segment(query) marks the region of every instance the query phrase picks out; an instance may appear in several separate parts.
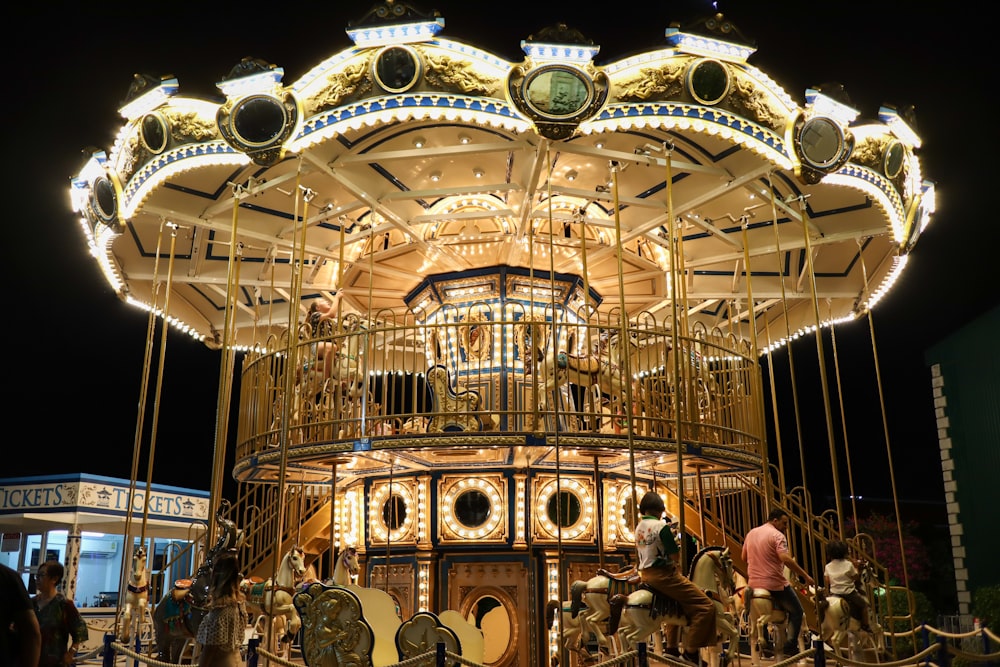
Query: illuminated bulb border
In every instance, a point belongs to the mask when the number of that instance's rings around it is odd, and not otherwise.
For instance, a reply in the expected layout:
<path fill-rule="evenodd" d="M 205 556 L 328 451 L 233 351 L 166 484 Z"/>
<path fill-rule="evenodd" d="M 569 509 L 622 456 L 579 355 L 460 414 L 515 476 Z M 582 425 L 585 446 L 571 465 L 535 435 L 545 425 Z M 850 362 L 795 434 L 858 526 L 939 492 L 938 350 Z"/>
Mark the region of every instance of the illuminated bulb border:
<path fill-rule="evenodd" d="M 562 493 L 570 493 L 576 495 L 581 504 L 581 510 L 580 517 L 575 524 L 561 528 L 562 539 L 570 540 L 578 538 L 591 526 L 593 519 L 593 499 L 587 488 L 577 480 L 571 479 L 562 479 L 557 485 L 557 480 L 553 479 L 545 483 L 540 487 L 535 504 L 538 509 L 538 519 L 541 526 L 553 539 L 559 534 L 556 524 L 549 519 L 548 512 L 548 505 L 549 501 L 558 489 Z"/>
<path fill-rule="evenodd" d="M 404 502 L 405 514 L 402 526 L 389 533 L 388 527 L 382 520 L 382 508 L 389 495 L 389 484 L 381 484 L 375 492 L 370 503 L 370 517 L 369 524 L 371 528 L 373 539 L 384 542 L 388 541 L 399 542 L 410 535 L 412 531 L 414 510 L 414 504 L 409 488 L 400 484 L 394 484 L 392 492 Z"/>
<path fill-rule="evenodd" d="M 498 481 L 479 478 L 463 478 L 449 485 L 445 493 L 441 511 L 443 521 L 447 527 L 460 537 L 472 540 L 477 540 L 486 538 L 496 531 L 502 520 L 504 490 L 498 487 Z M 454 503 L 461 494 L 470 490 L 478 490 L 486 495 L 490 502 L 490 514 L 487 520 L 483 525 L 473 528 L 467 527 L 458 520 L 453 511 Z"/>

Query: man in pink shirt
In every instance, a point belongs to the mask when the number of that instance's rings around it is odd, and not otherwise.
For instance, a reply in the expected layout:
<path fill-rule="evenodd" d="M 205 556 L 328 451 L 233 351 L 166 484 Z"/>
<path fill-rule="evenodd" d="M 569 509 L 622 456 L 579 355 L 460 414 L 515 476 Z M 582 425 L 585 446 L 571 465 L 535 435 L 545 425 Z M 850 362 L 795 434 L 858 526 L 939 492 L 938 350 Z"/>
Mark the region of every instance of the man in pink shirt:
<path fill-rule="evenodd" d="M 767 522 L 749 531 L 743 543 L 742 556 L 748 570 L 747 584 L 749 589 L 765 589 L 769 591 L 774 608 L 783 610 L 787 613 L 790 631 L 782 652 L 786 657 L 798 653 L 797 639 L 800 634 L 804 611 L 799 600 L 784 574 L 785 566 L 803 578 L 808 585 L 815 585 L 814 580 L 796 561 L 789 551 L 784 533 L 787 529 L 789 520 L 788 512 L 780 508 L 774 508 L 769 513 Z"/>

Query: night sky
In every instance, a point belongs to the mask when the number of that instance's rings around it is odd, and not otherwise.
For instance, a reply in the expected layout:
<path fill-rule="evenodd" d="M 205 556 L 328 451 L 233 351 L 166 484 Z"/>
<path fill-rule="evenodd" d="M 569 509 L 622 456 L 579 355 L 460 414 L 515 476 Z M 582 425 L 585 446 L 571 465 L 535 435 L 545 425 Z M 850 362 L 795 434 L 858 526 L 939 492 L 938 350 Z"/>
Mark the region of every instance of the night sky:
<path fill-rule="evenodd" d="M 110 291 L 90 256 L 69 203 L 69 182 L 95 148 L 109 151 L 122 120 L 117 112 L 135 73 L 177 76 L 182 94 L 216 98 L 216 84 L 246 55 L 282 66 L 289 85 L 317 63 L 351 45 L 343 29 L 373 6 L 366 2 L 327 3 L 308 10 L 273 3 L 273 14 L 241 4 L 155 5 L 163 11 L 136 13 L 136 4 L 81 3 L 10 22 L 4 48 L 8 199 L 2 268 L 8 291 L 8 366 L 5 408 L 10 427 L 0 477 L 79 472 L 130 478 L 147 322 L 146 314 L 124 304 Z M 442 36 L 486 47 L 513 61 L 521 58 L 520 40 L 556 22 L 575 28 L 601 46 L 597 65 L 663 43 L 666 26 L 720 11 L 758 46 L 750 61 L 772 77 L 801 105 L 805 89 L 839 81 L 864 118 L 876 118 L 880 105 L 914 106 L 924 177 L 937 185 L 938 214 L 917 244 L 900 284 L 875 310 L 874 320 L 900 497 L 940 504 L 943 494 L 929 374 L 923 359 L 925 349 L 997 304 L 994 211 L 988 205 L 991 134 L 993 104 L 986 103 L 993 86 L 985 65 L 987 21 L 979 15 L 945 16 L 936 5 L 902 2 L 679 2 L 607 4 L 585 8 L 562 2 L 427 2 L 419 7 L 439 10 L 446 22 Z M 207 489 L 211 479 L 220 355 L 185 336 L 169 335 L 152 482 Z M 856 455 L 855 491 L 888 498 L 887 463 L 866 319 L 837 329 L 850 446 L 871 460 Z M 808 484 L 818 490 L 829 484 L 829 451 L 825 443 L 806 443 Z M 809 338 L 792 348 L 802 382 L 816 381 L 815 340 Z M 775 357 L 775 372 L 787 380 L 787 352 Z M 823 420 L 822 406 L 804 405 L 803 418 Z M 794 421 L 782 424 L 783 439 L 794 439 Z M 139 480 L 145 480 L 148 461 L 139 463 Z"/>

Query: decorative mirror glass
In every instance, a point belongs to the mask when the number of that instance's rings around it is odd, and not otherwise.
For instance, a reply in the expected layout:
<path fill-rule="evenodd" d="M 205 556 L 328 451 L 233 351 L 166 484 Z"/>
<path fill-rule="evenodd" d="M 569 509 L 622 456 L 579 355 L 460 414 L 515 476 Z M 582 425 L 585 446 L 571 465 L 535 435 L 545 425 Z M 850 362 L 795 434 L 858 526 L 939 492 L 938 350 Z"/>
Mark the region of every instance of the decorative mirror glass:
<path fill-rule="evenodd" d="M 395 531 L 402 527 L 406 517 L 407 509 L 405 501 L 399 495 L 393 494 L 383 503 L 382 510 L 382 518 L 384 523 L 390 531 Z"/>
<path fill-rule="evenodd" d="M 802 156 L 805 162 L 816 169 L 824 169 L 833 165 L 841 158 L 844 147 L 844 136 L 842 130 L 835 122 L 828 118 L 819 116 L 809 119 L 803 124 L 799 136 L 799 143 Z"/>
<path fill-rule="evenodd" d="M 471 489 L 462 493 L 455 499 L 454 508 L 454 514 L 461 524 L 470 528 L 474 528 L 483 525 L 491 515 L 491 504 L 489 498 L 481 490 Z"/>
<path fill-rule="evenodd" d="M 488 665 L 497 664 L 508 652 L 510 646 L 512 621 L 509 612 L 503 603 L 492 595 L 483 595 L 477 599 L 471 608 L 467 618 L 468 622 L 482 631 L 484 644 L 483 664 Z"/>
<path fill-rule="evenodd" d="M 113 221 L 116 217 L 117 211 L 117 200 L 114 185 L 108 177 L 104 176 L 100 176 L 95 180 L 93 188 L 93 202 L 95 210 L 101 219 L 105 222 Z"/>
<path fill-rule="evenodd" d="M 886 176 L 892 179 L 897 177 L 902 169 L 904 163 L 905 151 L 903 144 L 898 141 L 892 141 L 885 150 L 884 159 L 884 169 Z"/>
<path fill-rule="evenodd" d="M 152 113 L 144 116 L 141 121 L 141 129 L 140 134 L 143 145 L 150 151 L 155 154 L 162 152 L 166 147 L 168 135 L 166 125 L 163 118 L 157 114 Z"/>
<path fill-rule="evenodd" d="M 232 129 L 236 138 L 250 147 L 259 146 L 267 146 L 283 133 L 287 119 L 285 107 L 280 101 L 272 97 L 262 95 L 249 97 L 239 102 L 233 110 L 231 118 Z"/>
<path fill-rule="evenodd" d="M 688 85 L 690 94 L 700 103 L 712 105 L 718 103 L 727 95 L 730 85 L 729 73 L 725 66 L 717 60 L 706 59 L 696 63 L 688 70 Z"/>
<path fill-rule="evenodd" d="M 402 46 L 393 46 L 385 49 L 376 57 L 374 67 L 375 79 L 381 87 L 390 92 L 402 92 L 407 90 L 415 84 L 420 73 L 420 67 L 417 54 L 410 48 Z"/>
<path fill-rule="evenodd" d="M 549 119 L 570 117 L 587 107 L 593 97 L 593 89 L 590 81 L 580 72 L 564 67 L 548 67 L 537 71 L 528 76 L 523 85 L 523 95 L 527 103 L 535 112 Z"/>
<path fill-rule="evenodd" d="M 549 498 L 547 506 L 547 514 L 549 519 L 553 524 L 565 527 L 573 526 L 581 518 L 581 503 L 579 498 L 573 493 L 566 491 L 561 491 L 557 494 L 554 494 Z"/>

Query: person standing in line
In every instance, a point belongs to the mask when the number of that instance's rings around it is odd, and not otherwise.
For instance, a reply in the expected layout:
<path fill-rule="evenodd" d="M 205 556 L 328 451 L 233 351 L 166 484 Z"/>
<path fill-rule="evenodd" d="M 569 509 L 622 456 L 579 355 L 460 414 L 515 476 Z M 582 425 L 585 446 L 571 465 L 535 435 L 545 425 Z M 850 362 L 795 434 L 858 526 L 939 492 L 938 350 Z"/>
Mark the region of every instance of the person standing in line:
<path fill-rule="evenodd" d="M 808 585 L 815 585 L 814 580 L 796 561 L 789 551 L 785 534 L 789 521 L 789 515 L 784 509 L 774 508 L 769 512 L 767 522 L 749 531 L 744 540 L 742 551 L 743 560 L 747 565 L 748 575 L 747 589 L 768 589 L 774 607 L 787 612 L 790 631 L 782 651 L 785 656 L 798 654 L 798 639 L 802 624 L 804 612 L 802 605 L 784 574 L 784 567 L 801 576 Z"/>
<path fill-rule="evenodd" d="M 36 577 L 38 591 L 33 600 L 34 609 L 41 632 L 41 654 L 38 663 L 38 667 L 68 667 L 74 664 L 80 645 L 88 639 L 89 631 L 73 601 L 65 597 L 57 588 L 62 582 L 65 570 L 62 564 L 56 560 L 49 560 L 39 566 Z"/>
<path fill-rule="evenodd" d="M 688 662 L 701 667 L 707 667 L 707 662 L 700 660 L 699 649 L 715 644 L 717 633 L 715 604 L 703 591 L 680 572 L 678 567 L 679 549 L 675 536 L 669 525 L 663 518 L 665 510 L 664 502 L 657 492 L 652 491 L 644 494 L 639 507 L 641 518 L 635 529 L 635 535 L 639 574 L 642 582 L 679 603 L 689 621 L 684 643 L 684 651 L 681 657 Z"/>
<path fill-rule="evenodd" d="M 224 554 L 213 564 L 210 591 L 210 609 L 199 625 L 196 639 L 200 647 L 198 667 L 240 667 L 243 661 L 240 650 L 245 638 L 247 619 L 244 596 L 240 590 L 241 576 L 237 558 L 231 554 Z"/>
<path fill-rule="evenodd" d="M 22 578 L 15 570 L 4 564 L 0 564 L 0 667 L 34 667 L 38 664 L 41 647 L 41 636 L 37 618 L 29 595 Z"/>

